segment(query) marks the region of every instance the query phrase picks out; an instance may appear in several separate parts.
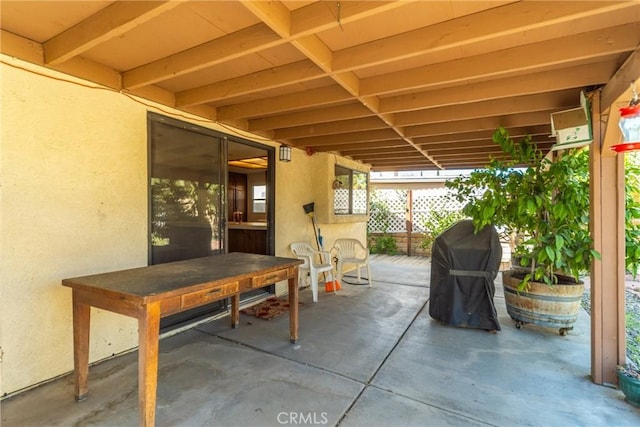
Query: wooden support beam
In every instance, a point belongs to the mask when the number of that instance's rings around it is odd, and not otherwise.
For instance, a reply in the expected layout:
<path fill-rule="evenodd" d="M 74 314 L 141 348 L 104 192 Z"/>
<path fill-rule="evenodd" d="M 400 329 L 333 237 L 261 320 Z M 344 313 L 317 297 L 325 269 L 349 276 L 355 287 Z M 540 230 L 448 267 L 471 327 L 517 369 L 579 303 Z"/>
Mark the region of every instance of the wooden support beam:
<path fill-rule="evenodd" d="M 602 114 L 606 114 L 611 106 L 615 103 L 621 94 L 629 90 L 632 81 L 636 81 L 636 87 L 640 89 L 640 82 L 637 81 L 640 79 L 640 45 L 639 45 L 602 90 Z"/>
<path fill-rule="evenodd" d="M 590 281 L 591 287 L 591 371 L 592 379 L 596 384 L 611 385 L 617 383 L 616 366 L 626 360 L 625 337 L 625 241 L 624 230 L 625 222 L 624 179 L 624 155 L 612 156 L 605 156 L 602 151 L 607 144 L 603 139 L 602 117 L 600 115 L 600 93 L 596 92 L 592 98 L 593 112 L 593 129 L 594 141 L 590 150 L 590 224 L 594 249 L 600 252 L 602 260 L 593 260 Z"/>

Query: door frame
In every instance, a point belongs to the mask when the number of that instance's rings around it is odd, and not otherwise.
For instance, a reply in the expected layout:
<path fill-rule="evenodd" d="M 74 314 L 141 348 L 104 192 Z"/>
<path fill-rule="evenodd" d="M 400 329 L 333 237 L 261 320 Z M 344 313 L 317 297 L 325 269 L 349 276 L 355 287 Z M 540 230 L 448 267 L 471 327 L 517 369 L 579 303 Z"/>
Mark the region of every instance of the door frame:
<path fill-rule="evenodd" d="M 233 135 L 227 134 L 204 127 L 153 112 L 147 111 L 147 187 L 148 209 L 147 217 L 148 223 L 147 235 L 148 239 L 148 265 L 152 264 L 152 244 L 151 235 L 152 225 L 151 221 L 152 205 L 151 183 L 152 158 L 151 154 L 152 140 L 152 123 L 161 123 L 204 135 L 217 139 L 220 144 L 220 169 L 218 173 L 223 187 L 220 193 L 220 202 L 222 217 L 219 221 L 219 236 L 223 237 L 221 254 L 228 252 L 227 201 L 228 176 L 229 172 L 228 159 L 228 143 L 234 143 L 247 145 L 265 151 L 267 158 L 266 182 L 267 186 L 267 199 L 266 203 L 267 219 L 267 249 L 268 255 L 275 255 L 275 249 L 275 148 L 271 146 L 262 144 Z M 221 313 L 228 309 L 228 300 L 222 300 L 211 304 L 211 311 L 207 312 L 205 306 L 195 309 L 192 315 L 187 312 L 161 319 L 161 332 L 165 332 L 198 322 Z M 275 284 L 263 290 L 271 294 L 275 293 Z M 257 297 L 248 295 L 247 301 Z"/>
<path fill-rule="evenodd" d="M 231 135 L 225 134 L 225 139 L 223 157 L 228 160 L 228 147 L 229 143 L 241 144 L 266 151 L 268 165 L 266 172 L 266 176 L 267 194 L 266 198 L 267 228 L 266 232 L 267 236 L 267 255 L 275 255 L 275 193 L 275 164 L 276 158 L 275 153 L 276 151 L 274 147 Z M 226 217 L 228 211 L 225 197 L 223 201 L 224 205 L 224 243 L 228 242 L 228 230 L 227 223 L 230 219 Z M 228 187 L 228 181 L 229 171 L 227 166 L 224 175 L 225 179 L 224 186 L 225 192 Z M 225 243 L 225 253 L 229 247 Z"/>

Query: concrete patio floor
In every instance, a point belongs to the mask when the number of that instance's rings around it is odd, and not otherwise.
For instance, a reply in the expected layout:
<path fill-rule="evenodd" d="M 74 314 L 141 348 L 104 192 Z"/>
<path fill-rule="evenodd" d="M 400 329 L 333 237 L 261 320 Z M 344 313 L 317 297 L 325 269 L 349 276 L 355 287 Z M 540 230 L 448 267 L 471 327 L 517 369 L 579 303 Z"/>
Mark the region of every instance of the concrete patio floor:
<path fill-rule="evenodd" d="M 499 279 L 495 299 L 502 330 L 494 334 L 482 330 L 458 328 L 444 325 L 428 316 L 429 261 L 419 258 L 373 256 L 374 287 L 345 284 L 337 295 L 320 291 L 318 304 L 312 303 L 310 289 L 301 289 L 299 343 L 289 344 L 287 315 L 268 321 L 242 315 L 239 329 L 228 328 L 229 318 L 216 319 L 161 340 L 156 425 L 161 426 L 279 426 L 283 425 L 374 426 L 640 426 L 640 409 L 626 403 L 620 390 L 593 384 L 590 379 L 590 324 L 588 314 L 581 309 L 578 321 L 567 336 L 560 336 L 557 330 L 527 325 L 518 330 L 506 312 Z M 132 352 L 90 367 L 90 398 L 78 404 L 73 400 L 73 383 L 70 375 L 3 401 L 1 416 L 3 426 L 135 426 L 138 422 L 137 379 L 137 352 Z"/>

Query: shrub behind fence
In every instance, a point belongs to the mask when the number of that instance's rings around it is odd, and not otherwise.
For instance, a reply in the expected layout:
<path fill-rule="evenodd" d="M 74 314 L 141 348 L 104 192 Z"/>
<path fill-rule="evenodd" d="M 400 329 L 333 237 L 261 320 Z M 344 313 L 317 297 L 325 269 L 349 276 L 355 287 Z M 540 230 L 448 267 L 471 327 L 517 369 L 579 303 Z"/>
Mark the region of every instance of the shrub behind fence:
<path fill-rule="evenodd" d="M 370 218 L 368 225 L 368 233 L 401 233 L 410 231 L 417 232 L 423 232 L 427 231 L 424 226 L 432 212 L 454 211 L 458 212 L 462 210 L 463 204 L 453 199 L 449 190 L 445 188 L 410 190 L 398 189 L 376 189 L 371 192 Z"/>
<path fill-rule="evenodd" d="M 430 255 L 430 240 L 424 236 L 429 233 L 440 232 L 429 228 L 440 222 L 450 212 L 460 217 L 463 205 L 452 197 L 452 193 L 446 188 L 410 190 L 402 189 L 376 189 L 371 192 L 370 199 L 370 218 L 368 223 L 369 247 L 373 253 L 404 254 L 422 256 Z"/>

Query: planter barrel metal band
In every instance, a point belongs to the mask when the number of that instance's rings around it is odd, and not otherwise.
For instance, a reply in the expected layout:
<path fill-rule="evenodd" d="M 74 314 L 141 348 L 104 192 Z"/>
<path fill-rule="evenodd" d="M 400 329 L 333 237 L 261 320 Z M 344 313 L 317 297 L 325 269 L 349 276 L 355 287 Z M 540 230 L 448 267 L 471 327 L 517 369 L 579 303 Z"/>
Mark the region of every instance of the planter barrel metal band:
<path fill-rule="evenodd" d="M 558 327 L 560 335 L 566 335 L 567 331 L 572 329 L 577 317 L 584 289 L 584 283 L 572 284 L 559 284 L 551 286 L 544 283 L 534 282 L 529 283 L 526 291 L 518 291 L 519 279 L 512 276 L 510 272 L 503 272 L 503 284 L 506 307 L 510 317 L 516 321 L 516 327 L 520 328 L 524 324 L 534 324 L 546 327 Z"/>

